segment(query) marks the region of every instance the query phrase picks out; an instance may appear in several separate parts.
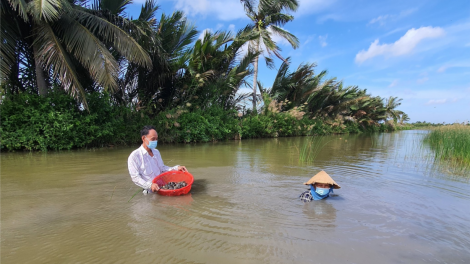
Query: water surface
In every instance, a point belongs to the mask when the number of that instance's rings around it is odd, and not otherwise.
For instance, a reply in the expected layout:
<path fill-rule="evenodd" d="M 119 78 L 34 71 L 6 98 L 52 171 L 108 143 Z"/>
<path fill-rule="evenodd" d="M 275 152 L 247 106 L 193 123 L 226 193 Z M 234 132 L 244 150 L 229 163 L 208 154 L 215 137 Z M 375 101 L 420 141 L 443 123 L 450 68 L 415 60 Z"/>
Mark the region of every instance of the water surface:
<path fill-rule="evenodd" d="M 424 131 L 403 131 L 376 136 L 364 135 L 332 136 L 323 138 L 327 143 L 312 165 L 299 163 L 299 146 L 306 143 L 306 137 L 247 140 L 188 145 L 158 145 L 164 161 L 168 165 L 185 165 L 196 178 L 190 195 L 175 197 L 137 194 L 132 200 L 128 201 L 139 188 L 132 183 L 127 171 L 127 156 L 138 146 L 103 149 L 40 153 L 1 153 L 1 263 L 278 263 L 470 263 L 470 185 L 467 178 L 444 173 L 431 173 L 416 154 L 416 145 Z M 327 171 L 342 188 L 335 191 L 336 195 L 325 200 L 305 203 L 298 200 L 298 195 L 307 188 L 301 184 L 322 169 Z"/>

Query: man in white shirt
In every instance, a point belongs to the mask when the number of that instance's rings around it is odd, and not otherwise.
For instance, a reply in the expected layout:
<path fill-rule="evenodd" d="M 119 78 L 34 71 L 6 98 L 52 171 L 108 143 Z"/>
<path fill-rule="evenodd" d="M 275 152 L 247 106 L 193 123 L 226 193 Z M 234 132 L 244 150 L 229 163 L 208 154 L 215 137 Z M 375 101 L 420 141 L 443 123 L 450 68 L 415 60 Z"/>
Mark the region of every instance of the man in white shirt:
<path fill-rule="evenodd" d="M 175 165 L 177 166 L 171 167 L 165 166 L 158 150 L 156 149 L 158 140 L 158 134 L 153 126 L 145 126 L 141 131 L 141 136 L 143 143 L 140 147 L 131 153 L 128 159 L 128 168 L 132 181 L 138 186 L 143 188 L 145 193 L 152 192 L 156 192 L 160 189 L 158 185 L 151 182 L 155 177 L 164 172 L 176 170 L 184 172 L 188 170 L 183 166 Z"/>

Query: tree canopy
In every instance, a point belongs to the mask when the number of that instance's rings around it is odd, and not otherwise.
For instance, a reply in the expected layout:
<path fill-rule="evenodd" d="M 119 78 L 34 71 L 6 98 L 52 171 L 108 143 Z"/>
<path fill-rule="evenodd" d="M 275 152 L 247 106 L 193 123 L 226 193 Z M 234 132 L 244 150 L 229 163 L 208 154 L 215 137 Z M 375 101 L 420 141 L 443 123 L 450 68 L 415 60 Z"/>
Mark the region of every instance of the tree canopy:
<path fill-rule="evenodd" d="M 368 126 L 389 120 L 395 123 L 410 120 L 406 114 L 396 109 L 402 100 L 395 97 L 385 99 L 371 95 L 357 86 L 347 86 L 333 77 L 327 77 L 327 71 L 317 71 L 315 63 L 304 62 L 293 71 L 289 58 L 283 58 L 273 36 L 284 38 L 295 48 L 299 46 L 298 38 L 281 27 L 294 19 L 292 13 L 300 6 L 296 0 L 280 0 L 240 1 L 251 21 L 246 27 L 235 32 L 225 31 L 207 32 L 198 40 L 199 33 L 195 26 L 179 10 L 169 14 L 160 13 L 155 0 L 148 0 L 143 4 L 138 18 L 126 17 L 125 11 L 131 0 L 98 0 L 91 2 L 74 0 L 1 0 L 1 86 L 3 95 L 26 93 L 46 96 L 52 91 L 61 90 L 66 92 L 77 101 L 76 107 L 89 110 L 86 99 L 88 93 L 108 93 L 113 104 L 126 107 L 143 115 L 154 116 L 165 110 L 183 108 L 189 111 L 205 110 L 215 106 L 227 110 L 244 110 L 250 97 L 253 104 L 252 111 L 260 110 L 264 113 L 275 108 L 277 112 L 298 111 L 305 113 L 304 118 L 316 118 L 338 123 L 350 122 Z M 265 87 L 257 81 L 258 57 L 265 55 L 267 66 L 274 67 L 272 54 L 283 61 L 276 74 L 270 87 Z M 265 105 L 257 106 L 257 86 L 260 90 Z M 250 87 L 250 78 L 253 78 L 252 93 L 240 93 L 241 88 Z"/>

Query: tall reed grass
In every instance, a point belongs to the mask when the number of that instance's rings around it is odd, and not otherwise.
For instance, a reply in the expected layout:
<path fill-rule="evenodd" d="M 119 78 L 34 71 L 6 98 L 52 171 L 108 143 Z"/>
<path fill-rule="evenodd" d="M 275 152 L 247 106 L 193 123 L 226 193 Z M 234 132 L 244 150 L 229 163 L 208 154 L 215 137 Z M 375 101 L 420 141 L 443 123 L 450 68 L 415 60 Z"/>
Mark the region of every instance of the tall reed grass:
<path fill-rule="evenodd" d="M 331 140 L 326 139 L 324 136 L 309 136 L 306 143 L 301 146 L 299 153 L 299 160 L 300 162 L 309 163 L 313 163 L 316 158 L 326 144 L 328 144 Z"/>
<path fill-rule="evenodd" d="M 436 161 L 444 161 L 455 167 L 466 171 L 470 170 L 470 125 L 450 125 L 448 126 L 443 126 L 432 129 L 430 133 L 425 137 L 424 141 L 428 143 L 434 152 L 434 157 Z"/>

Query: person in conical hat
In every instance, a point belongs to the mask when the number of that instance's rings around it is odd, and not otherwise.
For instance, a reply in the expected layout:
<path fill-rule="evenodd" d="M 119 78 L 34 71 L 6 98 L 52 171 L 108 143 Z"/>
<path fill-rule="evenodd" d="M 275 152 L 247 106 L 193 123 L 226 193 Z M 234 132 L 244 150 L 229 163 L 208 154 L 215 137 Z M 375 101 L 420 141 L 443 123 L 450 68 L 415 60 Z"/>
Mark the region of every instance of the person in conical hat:
<path fill-rule="evenodd" d="M 314 176 L 308 181 L 303 184 L 310 186 L 310 190 L 305 191 L 299 196 L 300 200 L 305 202 L 309 202 L 313 200 L 321 200 L 329 197 L 329 193 L 333 193 L 333 189 L 337 189 L 341 188 L 326 172 L 322 170 L 322 171 L 318 173 Z"/>

